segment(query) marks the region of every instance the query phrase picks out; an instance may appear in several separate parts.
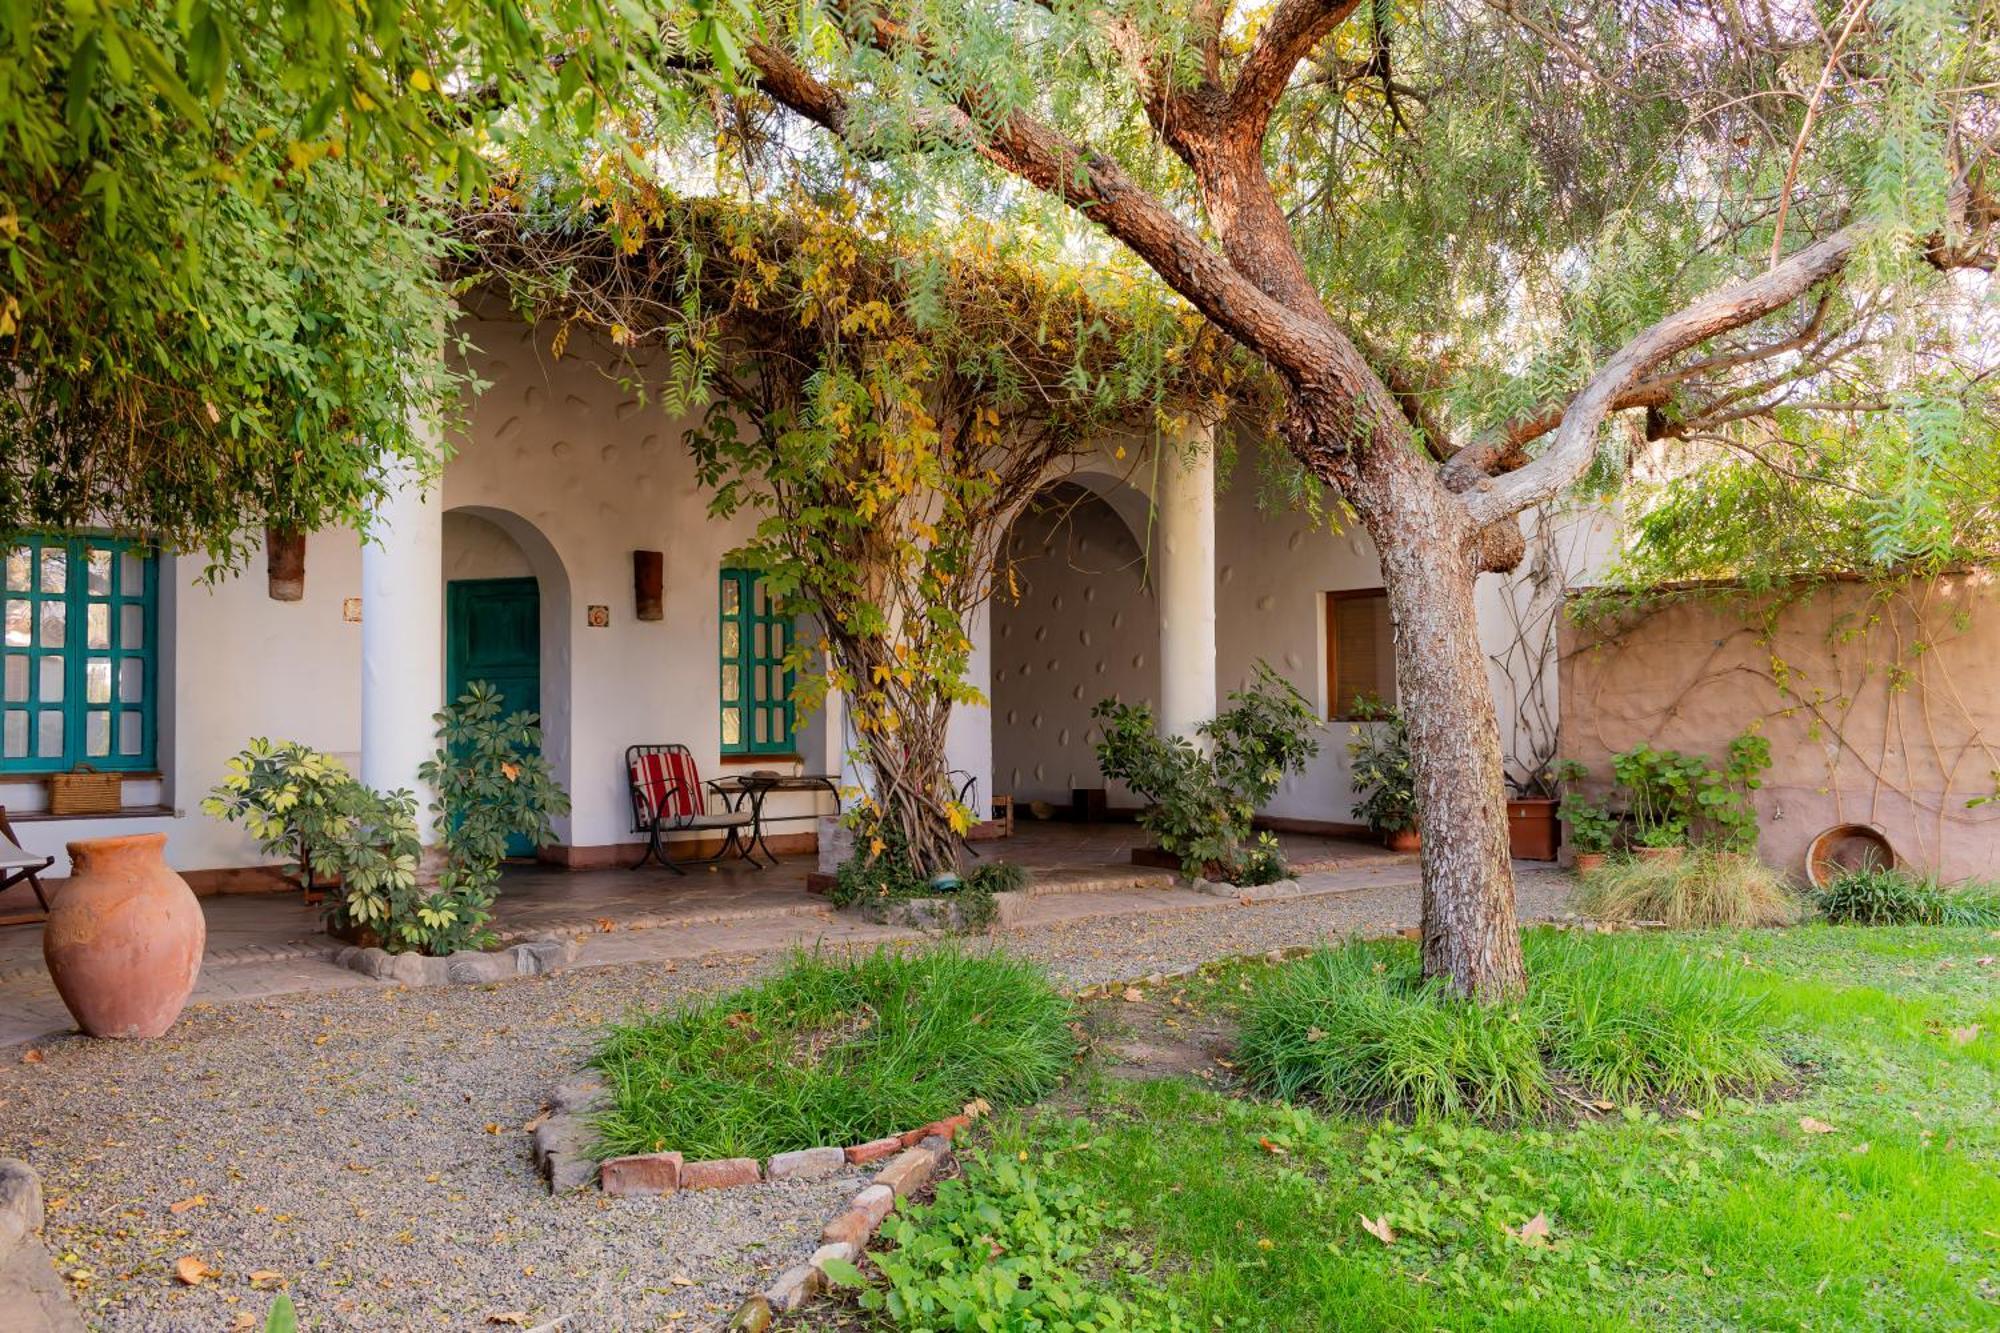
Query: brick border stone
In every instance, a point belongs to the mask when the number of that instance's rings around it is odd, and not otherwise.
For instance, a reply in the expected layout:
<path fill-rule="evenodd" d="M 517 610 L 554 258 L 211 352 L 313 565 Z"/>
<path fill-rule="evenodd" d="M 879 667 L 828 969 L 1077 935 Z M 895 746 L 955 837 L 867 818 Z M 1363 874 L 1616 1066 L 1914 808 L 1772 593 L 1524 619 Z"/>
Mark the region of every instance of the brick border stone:
<path fill-rule="evenodd" d="M 558 972 L 572 964 L 580 953 L 581 941 L 573 936 L 544 936 L 490 952 L 466 950 L 438 958 L 412 953 L 391 954 L 379 948 L 342 947 L 332 955 L 333 962 L 384 983 L 420 986 L 455 984 L 478 985 L 519 977 Z"/>

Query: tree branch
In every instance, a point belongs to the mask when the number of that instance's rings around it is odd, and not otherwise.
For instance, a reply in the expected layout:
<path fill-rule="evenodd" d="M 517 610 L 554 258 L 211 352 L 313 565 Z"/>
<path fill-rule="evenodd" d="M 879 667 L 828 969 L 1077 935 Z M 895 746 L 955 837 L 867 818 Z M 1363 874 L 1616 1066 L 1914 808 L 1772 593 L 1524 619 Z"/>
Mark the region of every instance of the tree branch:
<path fill-rule="evenodd" d="M 1261 28 L 1237 75 L 1231 94 L 1227 116 L 1256 141 L 1261 142 L 1276 106 L 1298 65 L 1357 8 L 1358 0 L 1281 0 Z"/>
<path fill-rule="evenodd" d="M 1799 251 L 1761 275 L 1709 295 L 1659 321 L 1621 348 L 1568 406 L 1550 448 L 1515 472 L 1477 483 L 1464 497 L 1475 521 L 1484 525 L 1556 496 L 1583 474 L 1596 454 L 1598 431 L 1604 420 L 1655 366 L 1710 338 L 1747 325 L 1778 310 L 1843 269 L 1858 246 L 1875 230 L 1875 223 L 1857 222 Z"/>

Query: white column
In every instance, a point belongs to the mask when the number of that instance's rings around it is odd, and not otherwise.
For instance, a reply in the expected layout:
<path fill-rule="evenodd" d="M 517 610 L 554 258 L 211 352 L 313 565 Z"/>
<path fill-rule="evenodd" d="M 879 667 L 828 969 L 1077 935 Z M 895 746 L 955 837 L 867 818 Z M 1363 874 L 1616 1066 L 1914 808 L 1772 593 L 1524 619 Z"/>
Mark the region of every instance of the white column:
<path fill-rule="evenodd" d="M 444 683 L 443 636 L 442 501 L 435 487 L 399 467 L 390 475 L 391 493 L 378 509 L 362 554 L 362 782 L 382 792 L 407 787 L 420 797 L 419 824 L 426 844 L 433 838 L 428 805 L 434 794 L 418 780 L 417 769 L 435 750 L 433 715 L 441 709 Z"/>
<path fill-rule="evenodd" d="M 949 718 L 946 745 L 947 767 L 974 779 L 968 799 L 976 822 L 988 819 L 991 814 L 993 752 L 991 698 L 991 603 L 983 602 L 970 613 L 966 627 L 972 647 L 968 663 L 967 682 L 979 691 L 985 702 L 977 705 L 955 704 Z"/>
<path fill-rule="evenodd" d="M 1160 620 L 1160 693 L 1158 719 L 1162 734 L 1193 737 L 1196 726 L 1215 717 L 1217 702 L 1215 570 L 1215 461 L 1210 433 L 1204 429 L 1193 441 L 1162 441 L 1157 483 L 1158 545 L 1156 585 Z"/>

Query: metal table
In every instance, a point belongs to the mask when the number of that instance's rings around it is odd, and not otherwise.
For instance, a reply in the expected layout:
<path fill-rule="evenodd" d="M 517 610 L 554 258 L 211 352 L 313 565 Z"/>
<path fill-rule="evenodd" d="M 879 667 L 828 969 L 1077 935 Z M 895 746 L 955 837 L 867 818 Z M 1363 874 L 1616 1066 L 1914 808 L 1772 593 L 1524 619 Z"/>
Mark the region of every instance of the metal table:
<path fill-rule="evenodd" d="M 750 834 L 746 849 L 760 849 L 774 865 L 777 859 L 765 839 L 766 817 L 763 812 L 766 799 L 775 792 L 823 791 L 833 796 L 838 807 L 839 791 L 834 776 L 821 774 L 786 775 L 773 772 L 754 772 L 715 780 L 710 785 L 725 796 L 732 811 L 742 810 L 746 801 L 752 818 Z M 773 817 L 769 822 L 795 822 L 820 817 L 816 812 L 811 814 Z"/>

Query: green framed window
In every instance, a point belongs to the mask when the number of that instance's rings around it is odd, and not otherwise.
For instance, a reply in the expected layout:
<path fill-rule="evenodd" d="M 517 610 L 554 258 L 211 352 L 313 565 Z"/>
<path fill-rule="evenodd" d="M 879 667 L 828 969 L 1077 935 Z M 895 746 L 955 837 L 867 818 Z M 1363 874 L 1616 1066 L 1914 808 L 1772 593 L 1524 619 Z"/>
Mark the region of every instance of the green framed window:
<path fill-rule="evenodd" d="M 760 576 L 752 570 L 722 569 L 720 577 L 720 719 L 721 751 L 725 754 L 780 754 L 793 752 L 792 674 L 784 664 L 794 633 L 790 619 L 777 614 Z"/>
<path fill-rule="evenodd" d="M 158 562 L 150 546 L 103 536 L 31 534 L 7 542 L 4 573 L 4 638 L 0 640 L 0 772 L 64 771 L 83 763 L 104 771 L 151 770 L 156 764 Z"/>

